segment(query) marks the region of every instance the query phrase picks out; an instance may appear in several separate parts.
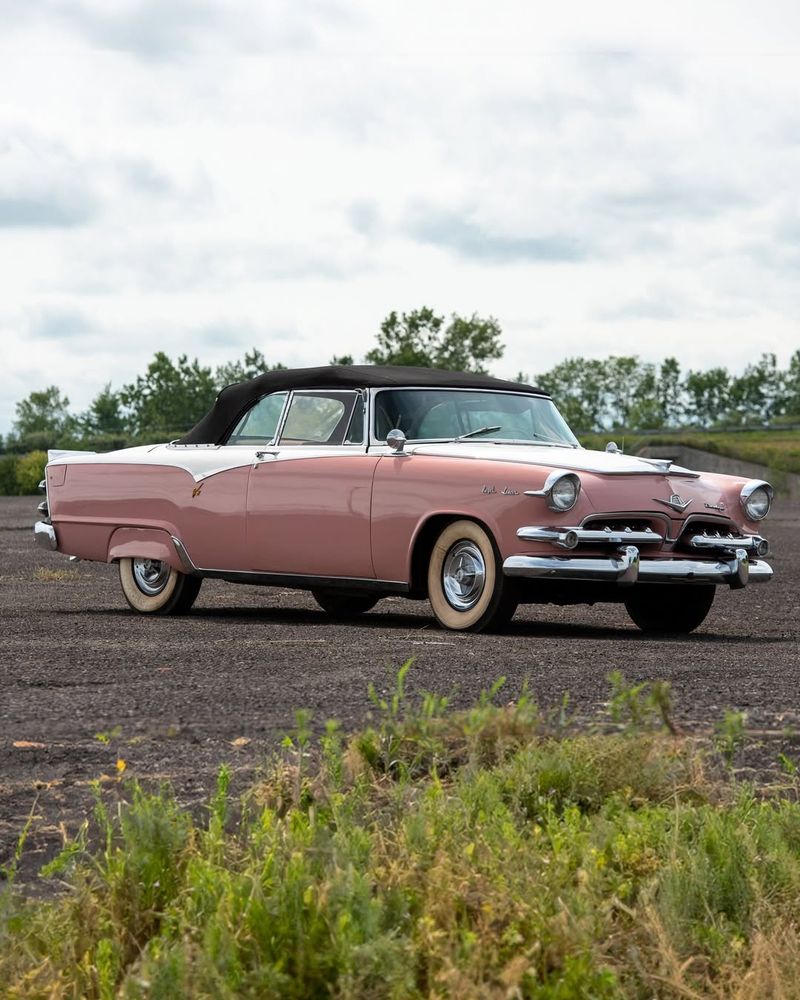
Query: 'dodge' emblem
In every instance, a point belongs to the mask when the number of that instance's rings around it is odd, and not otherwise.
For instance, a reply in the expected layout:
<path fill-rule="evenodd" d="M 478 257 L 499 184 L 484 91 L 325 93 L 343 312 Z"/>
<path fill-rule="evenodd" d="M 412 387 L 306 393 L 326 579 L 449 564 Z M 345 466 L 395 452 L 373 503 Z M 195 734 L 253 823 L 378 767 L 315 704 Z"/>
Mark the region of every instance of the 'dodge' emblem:
<path fill-rule="evenodd" d="M 679 494 L 675 493 L 668 499 L 653 498 L 654 501 L 670 507 L 678 511 L 682 511 L 686 509 L 692 501 L 691 499 L 685 501 Z"/>

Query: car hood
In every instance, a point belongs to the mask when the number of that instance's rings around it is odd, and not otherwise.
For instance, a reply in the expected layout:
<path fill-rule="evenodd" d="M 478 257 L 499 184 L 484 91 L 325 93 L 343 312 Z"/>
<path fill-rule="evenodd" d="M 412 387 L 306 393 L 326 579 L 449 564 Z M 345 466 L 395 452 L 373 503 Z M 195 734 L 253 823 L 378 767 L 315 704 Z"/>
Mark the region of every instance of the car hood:
<path fill-rule="evenodd" d="M 498 461 L 606 475 L 646 475 L 663 476 L 667 469 L 672 474 L 694 476 L 698 474 L 674 465 L 668 467 L 665 461 L 649 460 L 630 455 L 581 449 L 525 445 L 482 443 L 464 441 L 440 444 L 424 444 L 411 446 L 407 450 L 414 454 L 440 457 Z"/>
<path fill-rule="evenodd" d="M 489 493 L 500 493 L 507 487 L 507 496 L 543 487 L 549 470 L 563 470 L 577 473 L 581 476 L 582 490 L 578 506 L 567 517 L 578 521 L 594 512 L 609 511 L 651 511 L 678 521 L 697 514 L 743 522 L 739 493 L 744 479 L 715 473 L 700 473 L 670 464 L 665 460 L 649 460 L 628 455 L 579 449 L 466 442 L 414 445 L 406 450 L 416 455 L 444 459 L 460 458 L 475 461 L 480 470 L 480 480 Z"/>

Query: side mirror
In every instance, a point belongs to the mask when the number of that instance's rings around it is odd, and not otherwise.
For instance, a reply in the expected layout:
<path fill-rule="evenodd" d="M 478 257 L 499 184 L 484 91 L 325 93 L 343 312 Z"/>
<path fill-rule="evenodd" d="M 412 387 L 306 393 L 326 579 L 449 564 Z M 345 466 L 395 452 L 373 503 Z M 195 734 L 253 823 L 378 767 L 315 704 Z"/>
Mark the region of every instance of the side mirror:
<path fill-rule="evenodd" d="M 406 438 L 402 431 L 398 429 L 392 429 L 388 434 L 386 440 L 386 444 L 395 454 L 400 455 L 405 454 L 404 448 L 406 443 Z"/>

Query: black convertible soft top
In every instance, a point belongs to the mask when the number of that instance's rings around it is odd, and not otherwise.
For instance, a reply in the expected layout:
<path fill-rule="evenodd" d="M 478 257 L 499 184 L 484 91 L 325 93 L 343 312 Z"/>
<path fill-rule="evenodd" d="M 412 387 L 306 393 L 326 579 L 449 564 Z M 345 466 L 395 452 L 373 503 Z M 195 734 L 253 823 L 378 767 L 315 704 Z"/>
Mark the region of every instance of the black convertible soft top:
<path fill-rule="evenodd" d="M 359 365 L 349 366 L 329 366 L 271 371 L 250 380 L 226 386 L 218 395 L 212 408 L 188 433 L 178 440 L 178 444 L 219 444 L 224 440 L 247 409 L 264 395 L 278 391 L 296 389 L 366 388 L 379 387 L 424 387 L 488 389 L 548 395 L 540 390 L 521 383 L 498 379 L 485 375 L 416 367 Z"/>

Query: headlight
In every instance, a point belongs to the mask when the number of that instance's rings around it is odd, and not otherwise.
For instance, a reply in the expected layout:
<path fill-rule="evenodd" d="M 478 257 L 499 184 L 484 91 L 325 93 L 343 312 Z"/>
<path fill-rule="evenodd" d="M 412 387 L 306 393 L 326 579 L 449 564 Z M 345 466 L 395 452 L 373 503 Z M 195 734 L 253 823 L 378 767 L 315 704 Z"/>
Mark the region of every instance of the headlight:
<path fill-rule="evenodd" d="M 573 508 L 577 502 L 580 492 L 580 479 L 576 474 L 560 470 L 556 470 L 549 474 L 542 488 L 538 490 L 525 491 L 525 495 L 529 496 L 544 497 L 549 508 L 557 512 L 564 512 Z"/>
<path fill-rule="evenodd" d="M 768 483 L 758 480 L 752 480 L 745 484 L 740 493 L 740 501 L 748 519 L 752 521 L 758 521 L 766 517 L 770 510 L 774 495 L 774 490 Z"/>
<path fill-rule="evenodd" d="M 555 511 L 567 511 L 575 507 L 580 491 L 580 482 L 577 476 L 573 474 L 569 474 L 558 479 L 552 487 L 547 502 L 549 507 Z"/>

